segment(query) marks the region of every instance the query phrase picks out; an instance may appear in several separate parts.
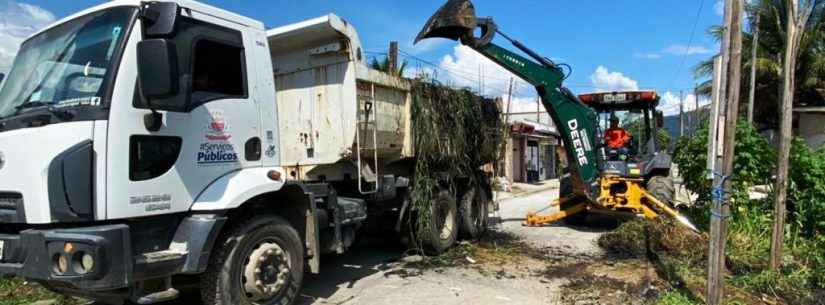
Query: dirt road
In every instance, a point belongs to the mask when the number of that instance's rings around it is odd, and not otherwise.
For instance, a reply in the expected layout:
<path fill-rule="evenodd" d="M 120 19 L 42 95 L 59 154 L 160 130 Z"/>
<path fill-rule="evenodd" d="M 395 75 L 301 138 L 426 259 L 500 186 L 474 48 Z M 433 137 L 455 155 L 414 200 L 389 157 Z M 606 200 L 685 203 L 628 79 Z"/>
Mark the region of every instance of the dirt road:
<path fill-rule="evenodd" d="M 425 267 L 410 267 L 420 264 L 419 260 L 432 261 L 418 256 L 405 257 L 403 247 L 374 241 L 362 243 L 346 254 L 338 256 L 325 256 L 322 262 L 322 272 L 318 275 L 306 275 L 298 305 L 349 304 L 369 305 L 388 304 L 400 305 L 411 304 L 445 305 L 486 304 L 566 304 L 571 302 L 562 299 L 562 290 L 587 267 L 582 263 L 589 257 L 601 256 L 595 241 L 604 230 L 589 228 L 575 228 L 559 225 L 537 228 L 522 227 L 521 223 L 527 211 L 541 209 L 557 197 L 558 189 L 550 189 L 530 195 L 502 200 L 499 211 L 493 215 L 494 231 L 483 249 L 475 244 L 463 243 L 453 250 L 452 261 L 429 264 Z M 197 295 L 191 295 L 167 305 L 197 304 Z M 466 255 L 463 249 L 478 249 Z"/>
<path fill-rule="evenodd" d="M 398 249 L 388 249 L 374 245 L 363 245 L 355 251 L 339 257 L 325 258 L 322 273 L 317 276 L 308 276 L 300 305 L 336 304 L 434 304 L 556 304 L 560 302 L 560 286 L 568 281 L 563 278 L 554 279 L 544 275 L 546 268 L 542 262 L 528 259 L 518 266 L 506 264 L 476 268 L 470 263 L 464 266 L 427 268 L 422 270 L 405 268 Z M 547 203 L 556 198 L 558 190 L 552 189 L 524 197 L 507 199 L 501 202 L 501 211 L 494 216 L 500 221 L 495 230 L 513 233 L 550 256 L 572 257 L 598 255 L 600 249 L 594 244 L 601 232 L 590 229 L 581 229 L 558 226 L 539 228 L 528 228 L 520 226 L 527 211 L 546 207 Z M 469 256 L 468 260 L 476 260 Z"/>

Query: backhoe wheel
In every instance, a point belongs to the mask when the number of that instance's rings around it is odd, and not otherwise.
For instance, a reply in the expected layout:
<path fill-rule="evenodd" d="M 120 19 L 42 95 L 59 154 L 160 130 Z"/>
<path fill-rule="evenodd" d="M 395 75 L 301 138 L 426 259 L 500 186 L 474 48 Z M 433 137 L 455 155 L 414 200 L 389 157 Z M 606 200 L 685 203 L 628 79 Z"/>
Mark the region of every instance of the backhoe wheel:
<path fill-rule="evenodd" d="M 302 243 L 297 231 L 284 219 L 273 215 L 257 216 L 250 221 L 230 228 L 217 242 L 207 270 L 201 277 L 201 292 L 204 305 L 285 305 L 292 304 L 298 294 L 302 281 L 304 270 L 304 255 Z"/>
<path fill-rule="evenodd" d="M 673 207 L 673 203 L 675 195 L 675 190 L 674 183 L 672 178 L 667 176 L 654 176 L 649 179 L 647 186 L 647 191 L 657 199 L 662 202 Z"/>
<path fill-rule="evenodd" d="M 461 220 L 461 234 L 464 238 L 473 239 L 479 238 L 486 232 L 488 216 L 488 201 L 486 193 L 476 187 L 472 187 L 463 195 L 460 202 Z"/>
<path fill-rule="evenodd" d="M 458 211 L 455 198 L 449 190 L 439 190 L 436 194 L 428 214 L 430 220 L 428 224 L 426 232 L 422 232 L 422 241 L 428 253 L 437 255 L 443 253 L 455 244 L 459 229 L 459 222 Z"/>
<path fill-rule="evenodd" d="M 573 193 L 573 187 L 571 178 L 569 173 L 560 178 L 559 198 L 563 198 L 568 195 Z M 583 211 L 567 217 L 562 220 L 567 224 L 579 226 L 587 224 L 587 210 L 583 210 Z M 560 204 L 560 210 L 564 210 L 571 207 L 575 206 L 579 202 L 569 202 Z"/>

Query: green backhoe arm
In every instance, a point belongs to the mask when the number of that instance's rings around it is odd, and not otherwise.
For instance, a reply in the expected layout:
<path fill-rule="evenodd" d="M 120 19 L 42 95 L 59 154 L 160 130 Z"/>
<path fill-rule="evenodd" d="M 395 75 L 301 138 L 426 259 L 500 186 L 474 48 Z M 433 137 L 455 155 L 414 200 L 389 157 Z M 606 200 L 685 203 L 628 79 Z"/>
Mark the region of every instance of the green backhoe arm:
<path fill-rule="evenodd" d="M 582 103 L 566 88 L 562 84 L 565 77 L 562 70 L 545 59 L 546 63 L 540 64 L 490 42 L 465 44 L 534 86 L 541 97 L 542 103 L 560 132 L 567 154 L 569 172 L 573 181 L 574 191 L 593 200 L 597 196 L 599 172 L 599 167 L 597 157 L 597 115 L 593 110 Z M 518 42 L 514 42 L 521 49 L 527 49 Z"/>
<path fill-rule="evenodd" d="M 449 0 L 430 19 L 416 38 L 416 43 L 425 39 L 437 37 L 460 41 L 464 45 L 473 49 L 536 87 L 545 108 L 560 132 L 567 154 L 568 165 L 574 193 L 587 199 L 594 203 L 599 193 L 599 161 L 597 157 L 597 115 L 593 110 L 585 105 L 574 95 L 562 85 L 565 76 L 561 68 L 550 60 L 538 54 L 517 41 L 500 32 L 491 18 L 477 18 L 473 4 L 468 0 Z M 515 47 L 529 56 L 532 60 L 501 47 L 492 42 L 497 33 L 511 42 Z M 481 29 L 480 37 L 476 37 L 475 29 Z"/>

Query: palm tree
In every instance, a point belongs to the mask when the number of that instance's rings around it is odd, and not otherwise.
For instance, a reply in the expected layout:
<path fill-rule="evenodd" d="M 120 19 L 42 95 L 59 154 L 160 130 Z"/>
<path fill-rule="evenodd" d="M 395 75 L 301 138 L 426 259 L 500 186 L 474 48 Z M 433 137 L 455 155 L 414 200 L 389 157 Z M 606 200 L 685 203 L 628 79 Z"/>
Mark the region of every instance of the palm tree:
<path fill-rule="evenodd" d="M 403 76 L 408 63 L 407 63 L 406 59 L 395 71 L 390 71 L 390 63 L 389 58 L 385 56 L 381 61 L 376 57 L 373 58 L 370 65 L 373 69 L 377 70 L 397 76 Z"/>
<path fill-rule="evenodd" d="M 752 65 L 756 65 L 757 75 L 755 117 L 761 119 L 760 123 L 770 126 L 776 126 L 779 101 L 781 96 L 783 56 L 785 51 L 786 7 L 786 0 L 756 0 L 748 2 L 747 9 L 749 16 L 760 15 L 760 38 L 758 44 L 758 53 L 755 60 L 747 52 L 743 57 L 743 69 L 748 71 Z M 815 11 L 810 19 L 800 46 L 800 51 L 796 68 L 796 81 L 795 99 L 798 105 L 825 105 L 825 0 L 809 0 L 815 3 Z M 695 68 L 694 73 L 697 78 L 709 78 L 713 71 L 713 57 L 702 62 Z M 753 39 L 753 34 L 746 31 L 743 35 L 743 50 L 750 50 Z M 722 39 L 723 31 L 719 25 L 709 28 L 709 34 L 718 40 Z M 711 90 L 711 80 L 700 84 L 700 93 L 709 97 Z M 749 83 L 749 73 L 742 73 L 743 92 L 747 91 Z M 743 100 L 739 105 L 746 106 L 747 95 L 742 95 Z"/>

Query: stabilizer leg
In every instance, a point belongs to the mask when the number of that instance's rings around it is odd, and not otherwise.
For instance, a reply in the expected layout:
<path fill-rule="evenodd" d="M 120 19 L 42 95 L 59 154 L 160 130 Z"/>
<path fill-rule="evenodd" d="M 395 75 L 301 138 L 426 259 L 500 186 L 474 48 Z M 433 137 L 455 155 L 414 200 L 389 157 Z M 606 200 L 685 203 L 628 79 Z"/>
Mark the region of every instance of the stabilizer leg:
<path fill-rule="evenodd" d="M 582 202 L 556 213 L 549 215 L 539 215 L 533 212 L 527 214 L 526 221 L 522 224 L 525 226 L 536 227 L 545 225 L 565 218 L 578 213 L 582 212 L 587 209 L 587 201 L 582 201 Z M 573 200 L 573 198 L 563 198 L 565 199 L 558 200 L 551 204 L 551 207 L 561 205 L 562 201 Z"/>
<path fill-rule="evenodd" d="M 695 232 L 699 232 L 698 228 L 695 227 L 686 217 L 675 210 L 666 204 L 662 202 L 646 191 L 643 191 L 643 195 L 647 200 L 648 203 L 652 203 L 654 205 L 666 214 L 672 217 L 678 221 L 683 225 Z"/>

